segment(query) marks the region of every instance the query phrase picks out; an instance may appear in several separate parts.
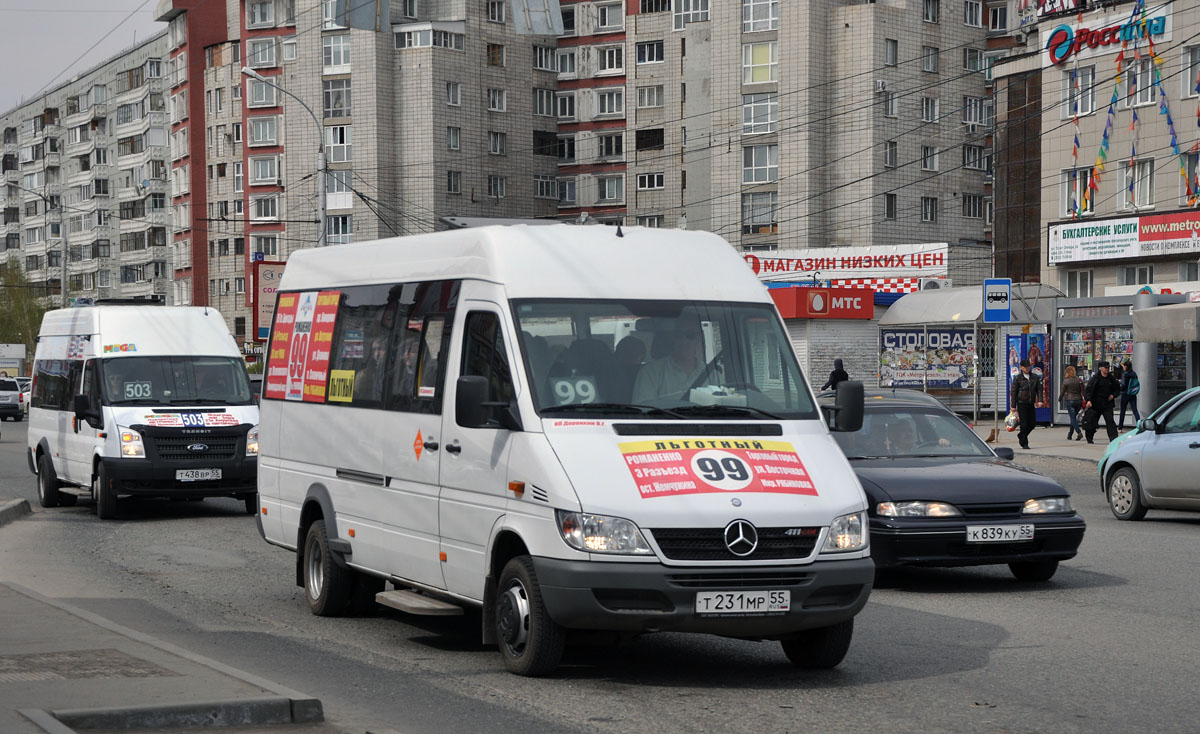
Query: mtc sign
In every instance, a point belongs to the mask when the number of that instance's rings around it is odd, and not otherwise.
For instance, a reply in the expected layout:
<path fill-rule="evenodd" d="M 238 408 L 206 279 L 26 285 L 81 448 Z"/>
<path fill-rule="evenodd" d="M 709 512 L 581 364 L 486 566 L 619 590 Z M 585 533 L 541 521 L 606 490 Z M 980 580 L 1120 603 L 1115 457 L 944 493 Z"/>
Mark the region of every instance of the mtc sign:
<path fill-rule="evenodd" d="M 874 318 L 874 290 L 862 288 L 832 288 L 796 286 L 792 287 L 771 289 L 770 293 L 783 317 L 787 319 L 861 319 L 868 320 Z"/>
<path fill-rule="evenodd" d="M 1075 57 L 1084 58 L 1116 52 L 1123 42 L 1132 42 L 1149 38 L 1157 42 L 1170 40 L 1170 16 L 1163 11 L 1146 18 L 1131 19 L 1128 13 L 1105 18 L 1091 28 L 1080 24 L 1062 24 L 1049 31 L 1046 44 L 1047 60 L 1051 65 L 1060 65 Z"/>

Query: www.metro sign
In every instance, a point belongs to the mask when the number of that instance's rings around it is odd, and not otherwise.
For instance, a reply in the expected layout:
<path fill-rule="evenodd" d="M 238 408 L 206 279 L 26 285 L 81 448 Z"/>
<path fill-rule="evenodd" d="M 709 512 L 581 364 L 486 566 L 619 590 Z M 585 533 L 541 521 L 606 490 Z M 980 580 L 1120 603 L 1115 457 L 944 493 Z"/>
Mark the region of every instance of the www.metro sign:
<path fill-rule="evenodd" d="M 1072 57 L 1081 54 L 1086 50 L 1096 50 L 1126 42 L 1133 42 L 1143 39 L 1165 36 L 1168 29 L 1166 15 L 1159 16 L 1108 25 L 1098 29 L 1090 29 L 1082 26 L 1077 30 L 1066 24 L 1060 25 L 1049 32 L 1046 48 L 1050 62 L 1057 65 L 1063 63 Z"/>

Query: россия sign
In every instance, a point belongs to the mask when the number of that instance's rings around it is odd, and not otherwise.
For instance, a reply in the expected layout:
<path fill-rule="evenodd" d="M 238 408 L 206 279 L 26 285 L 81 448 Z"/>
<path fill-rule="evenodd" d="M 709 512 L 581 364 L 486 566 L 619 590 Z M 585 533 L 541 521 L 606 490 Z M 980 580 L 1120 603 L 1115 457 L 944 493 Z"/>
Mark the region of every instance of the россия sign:
<path fill-rule="evenodd" d="M 1187 253 L 1200 253 L 1200 212 L 1190 210 L 1168 213 L 1100 220 L 1080 220 L 1048 226 L 1048 261 L 1050 265 L 1098 260 L 1119 259 Z"/>
<path fill-rule="evenodd" d="M 1161 7 L 1157 10 L 1147 12 L 1143 22 L 1142 18 L 1133 19 L 1130 12 L 1109 14 L 1099 18 L 1088 18 L 1082 23 L 1077 22 L 1060 24 L 1047 32 L 1046 37 L 1044 61 L 1050 65 L 1060 65 L 1072 58 L 1084 59 L 1119 51 L 1123 42 L 1143 41 L 1148 38 L 1156 43 L 1171 40 L 1171 13 Z"/>

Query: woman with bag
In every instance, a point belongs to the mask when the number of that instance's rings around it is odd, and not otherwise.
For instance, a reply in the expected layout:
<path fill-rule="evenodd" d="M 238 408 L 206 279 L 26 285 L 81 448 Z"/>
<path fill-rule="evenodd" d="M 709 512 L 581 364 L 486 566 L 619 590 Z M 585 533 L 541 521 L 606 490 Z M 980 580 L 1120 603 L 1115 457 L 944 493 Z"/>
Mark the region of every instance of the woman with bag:
<path fill-rule="evenodd" d="M 1118 421 L 1118 429 L 1123 430 L 1126 411 L 1127 407 L 1131 406 L 1135 422 L 1140 421 L 1140 415 L 1137 403 L 1137 396 L 1140 391 L 1140 382 L 1136 373 L 1132 367 L 1131 361 L 1127 360 L 1124 363 L 1124 369 L 1121 379 L 1120 415 Z"/>
<path fill-rule="evenodd" d="M 1070 427 L 1067 438 L 1070 441 L 1073 436 L 1076 441 L 1083 439 L 1083 431 L 1080 427 L 1078 420 L 1083 401 L 1083 395 L 1084 385 L 1082 380 L 1078 377 L 1074 366 L 1067 366 L 1065 373 L 1065 377 L 1060 388 L 1059 400 L 1067 410 L 1070 420 Z"/>

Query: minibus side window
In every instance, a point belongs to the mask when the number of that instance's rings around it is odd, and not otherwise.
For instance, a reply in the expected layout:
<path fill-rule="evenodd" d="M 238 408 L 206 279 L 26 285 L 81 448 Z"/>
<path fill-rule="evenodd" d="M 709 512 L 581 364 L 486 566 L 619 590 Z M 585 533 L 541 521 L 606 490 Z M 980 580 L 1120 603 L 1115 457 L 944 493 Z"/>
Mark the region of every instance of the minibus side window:
<path fill-rule="evenodd" d="M 36 390 L 31 396 L 31 407 L 55 410 L 67 410 L 78 387 L 83 364 L 81 360 L 40 360 L 35 363 L 36 383 Z"/>
<path fill-rule="evenodd" d="M 491 312 L 473 312 L 467 316 L 461 371 L 462 376 L 482 376 L 486 378 L 489 386 L 487 401 L 509 403 L 514 399 L 515 393 L 510 367 L 498 316 Z"/>

